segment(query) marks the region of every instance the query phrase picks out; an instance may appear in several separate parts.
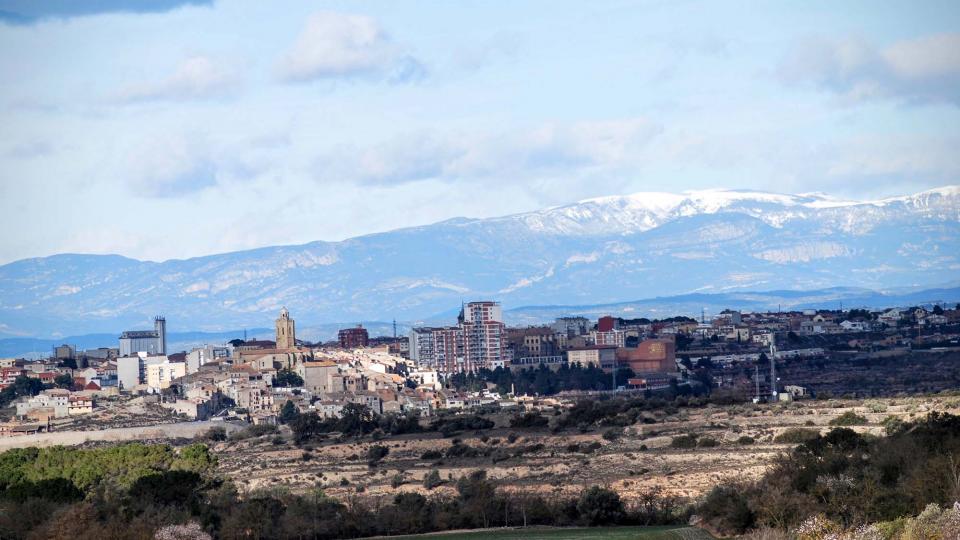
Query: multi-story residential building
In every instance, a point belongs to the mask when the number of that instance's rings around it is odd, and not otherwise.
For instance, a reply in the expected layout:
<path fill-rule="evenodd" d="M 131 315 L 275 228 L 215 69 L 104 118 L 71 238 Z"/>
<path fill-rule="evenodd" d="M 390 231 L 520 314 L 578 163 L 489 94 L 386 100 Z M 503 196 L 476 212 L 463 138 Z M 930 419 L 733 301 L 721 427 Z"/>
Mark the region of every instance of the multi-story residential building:
<path fill-rule="evenodd" d="M 199 370 L 200 366 L 213 362 L 229 358 L 230 354 L 230 349 L 225 346 L 213 346 L 207 345 L 207 346 L 196 348 L 186 355 L 187 373 L 195 373 Z"/>
<path fill-rule="evenodd" d="M 567 351 L 567 356 L 569 364 L 578 364 L 583 367 L 587 367 L 592 366 L 604 369 L 612 369 L 616 364 L 616 355 L 617 347 L 604 345 L 594 345 L 592 346 L 572 348 Z"/>
<path fill-rule="evenodd" d="M 491 369 L 503 365 L 506 359 L 505 353 L 506 335 L 500 302 L 484 301 L 466 303 L 462 308 L 459 318 L 459 325 L 463 332 L 464 354 L 464 362 L 462 371 L 475 371 L 481 368 L 487 368 Z"/>
<path fill-rule="evenodd" d="M 533 357 L 554 356 L 560 354 L 567 339 L 567 333 L 557 334 L 552 327 L 532 327 L 507 330 L 507 340 L 514 353 L 515 358 Z"/>
<path fill-rule="evenodd" d="M 122 391 L 130 391 L 139 385 L 143 385 L 147 383 L 147 370 L 149 366 L 156 364 L 161 364 L 169 361 L 168 357 L 164 355 L 158 355 L 152 356 L 142 352 L 130 356 L 121 357 L 117 359 L 117 378 Z"/>
<path fill-rule="evenodd" d="M 411 358 L 419 367 L 435 369 L 443 376 L 465 370 L 464 343 L 464 335 L 462 327 L 447 327 L 433 328 L 425 327 L 411 329 L 410 338 L 410 352 Z"/>
<path fill-rule="evenodd" d="M 68 415 L 74 415 L 87 414 L 92 413 L 95 405 L 94 398 L 89 395 L 75 394 L 68 397 Z"/>
<path fill-rule="evenodd" d="M 625 345 L 626 335 L 619 327 L 619 320 L 611 316 L 605 316 L 598 318 L 597 329 L 590 333 L 593 344 L 599 346 L 607 346 L 622 347 Z"/>
<path fill-rule="evenodd" d="M 37 395 L 22 400 L 16 403 L 17 415 L 23 417 L 39 409 L 50 409 L 49 413 L 51 417 L 58 418 L 69 416 L 70 391 L 61 389 L 51 389 L 44 391 Z"/>
<path fill-rule="evenodd" d="M 369 346 L 369 335 L 367 329 L 363 328 L 361 324 L 356 327 L 338 330 L 338 340 L 341 348 L 346 349 L 350 349 Z"/>
<path fill-rule="evenodd" d="M 171 362 L 168 360 L 162 363 L 152 364 L 147 366 L 147 385 L 151 392 L 158 392 L 169 387 L 173 380 L 185 376 L 187 372 L 187 364 L 184 362 Z"/>
<path fill-rule="evenodd" d="M 618 329 L 614 329 L 607 331 L 591 331 L 591 338 L 594 344 L 598 346 L 603 346 L 624 347 L 626 342 L 626 333 Z"/>
<path fill-rule="evenodd" d="M 564 334 L 569 338 L 573 338 L 579 336 L 587 335 L 590 328 L 590 320 L 585 317 L 559 317 L 551 326 L 556 334 Z"/>

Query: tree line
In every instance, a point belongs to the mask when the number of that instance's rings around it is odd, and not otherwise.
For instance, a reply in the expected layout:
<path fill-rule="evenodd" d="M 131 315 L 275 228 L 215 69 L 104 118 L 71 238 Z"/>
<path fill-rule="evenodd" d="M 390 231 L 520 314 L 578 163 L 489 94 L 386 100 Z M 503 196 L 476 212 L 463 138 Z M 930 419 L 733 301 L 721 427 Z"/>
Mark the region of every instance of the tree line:
<path fill-rule="evenodd" d="M 0 537 L 16 539 L 57 539 L 100 540 L 104 538 L 147 539 L 162 531 L 173 538 L 176 531 L 190 532 L 190 538 L 326 539 L 416 533 L 469 528 L 534 525 L 644 525 L 682 523 L 690 515 L 677 499 L 652 491 L 644 495 L 638 504 L 629 507 L 613 490 L 594 486 L 574 495 L 554 496 L 501 490 L 482 470 L 449 481 L 453 495 L 440 495 L 431 489 L 445 482 L 436 475 L 430 483 L 430 495 L 402 491 L 389 498 L 363 502 L 355 497 L 343 502 L 326 496 L 319 488 L 303 495 L 277 490 L 240 494 L 232 483 L 215 475 L 215 460 L 202 443 L 175 450 L 169 446 L 133 443 L 98 449 L 55 448 L 10 450 L 0 455 Z"/>

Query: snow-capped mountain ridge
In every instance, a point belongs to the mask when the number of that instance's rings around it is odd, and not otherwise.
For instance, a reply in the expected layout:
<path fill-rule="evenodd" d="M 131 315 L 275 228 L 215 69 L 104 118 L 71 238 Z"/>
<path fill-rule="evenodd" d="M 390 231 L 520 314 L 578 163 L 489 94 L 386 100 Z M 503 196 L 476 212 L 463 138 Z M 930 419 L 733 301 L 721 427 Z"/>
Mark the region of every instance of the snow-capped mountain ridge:
<path fill-rule="evenodd" d="M 510 307 L 539 304 L 599 304 L 697 291 L 808 290 L 839 286 L 881 289 L 938 285 L 960 276 L 960 187 L 950 186 L 907 196 L 871 201 L 844 201 L 820 194 L 787 195 L 758 192 L 712 190 L 680 194 L 646 193 L 588 199 L 574 204 L 489 219 L 458 219 L 331 242 L 320 241 L 159 262 L 145 262 L 113 255 L 63 255 L 23 260 L 0 266 L 0 337 L 74 335 L 149 325 L 152 316 L 161 312 L 178 327 L 206 331 L 269 325 L 282 305 L 291 309 L 301 324 L 316 325 L 331 321 L 416 320 L 450 309 L 464 299 L 493 298 Z"/>
<path fill-rule="evenodd" d="M 620 235 L 650 230 L 676 218 L 725 212 L 743 213 L 759 219 L 772 226 L 779 228 L 794 220 L 819 218 L 850 231 L 857 217 L 866 217 L 863 226 L 870 226 L 876 213 L 906 210 L 939 213 L 941 217 L 960 216 L 960 186 L 947 186 L 911 195 L 866 201 L 841 200 L 819 193 L 793 195 L 741 190 L 712 190 L 690 191 L 679 194 L 660 192 L 641 192 L 625 195 L 585 199 L 573 204 L 504 218 L 520 219 L 533 230 L 558 234 L 609 234 L 613 228 Z"/>

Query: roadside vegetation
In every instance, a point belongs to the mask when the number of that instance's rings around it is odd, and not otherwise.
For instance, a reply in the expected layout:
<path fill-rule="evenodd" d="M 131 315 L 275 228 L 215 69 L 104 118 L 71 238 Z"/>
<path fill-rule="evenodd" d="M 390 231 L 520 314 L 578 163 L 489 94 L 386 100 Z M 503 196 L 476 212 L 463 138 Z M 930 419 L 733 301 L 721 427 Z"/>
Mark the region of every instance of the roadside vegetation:
<path fill-rule="evenodd" d="M 886 436 L 878 437 L 859 433 L 847 427 L 837 427 L 823 435 L 797 431 L 785 441 L 800 443 L 791 453 L 781 456 L 762 479 L 752 484 L 720 485 L 707 494 L 695 511 L 710 528 L 724 535 L 742 534 L 752 529 L 790 531 L 797 537 L 812 540 L 823 538 L 847 538 L 846 532 L 874 527 L 885 534 L 854 536 L 848 538 L 953 538 L 957 536 L 907 534 L 911 530 L 919 530 L 931 523 L 952 523 L 953 531 L 960 531 L 960 517 L 953 504 L 960 499 L 960 416 L 933 412 L 921 419 L 896 425 Z M 862 420 L 844 415 L 844 423 Z"/>

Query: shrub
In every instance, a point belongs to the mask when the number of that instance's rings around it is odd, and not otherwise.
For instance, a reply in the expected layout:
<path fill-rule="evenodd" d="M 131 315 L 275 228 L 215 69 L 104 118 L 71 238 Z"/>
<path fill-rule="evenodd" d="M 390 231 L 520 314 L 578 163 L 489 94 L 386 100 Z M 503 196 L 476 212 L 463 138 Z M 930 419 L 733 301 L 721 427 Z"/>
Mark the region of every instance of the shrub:
<path fill-rule="evenodd" d="M 852 411 L 848 411 L 838 417 L 831 419 L 828 425 L 835 426 L 855 426 L 868 424 L 868 420 L 863 416 L 859 415 Z"/>
<path fill-rule="evenodd" d="M 431 490 L 438 486 L 442 484 L 442 480 L 438 471 L 436 470 L 432 470 L 424 477 L 423 484 L 424 488 Z"/>
<path fill-rule="evenodd" d="M 258 425 L 252 425 L 247 427 L 242 430 L 232 433 L 229 437 L 229 439 L 235 441 L 248 439 L 276 433 L 278 429 L 275 425 L 265 424 L 260 424 Z"/>
<path fill-rule="evenodd" d="M 707 495 L 695 512 L 713 527 L 726 534 L 741 534 L 754 525 L 755 519 L 743 490 L 736 486 L 716 486 Z"/>
<path fill-rule="evenodd" d="M 686 449 L 693 448 L 697 447 L 697 436 L 694 434 L 688 434 L 675 437 L 671 441 L 671 447 L 674 448 Z"/>
<path fill-rule="evenodd" d="M 801 444 L 810 441 L 819 437 L 819 430 L 802 428 L 789 428 L 775 437 L 773 442 L 781 444 Z"/>
<path fill-rule="evenodd" d="M 621 438 L 623 434 L 623 430 L 619 428 L 611 428 L 603 431 L 602 437 L 606 440 L 611 441 L 615 441 Z"/>
<path fill-rule="evenodd" d="M 227 439 L 227 435 L 225 427 L 219 426 L 212 426 L 202 434 L 200 438 L 204 440 L 215 442 L 223 441 Z"/>
<path fill-rule="evenodd" d="M 904 423 L 899 417 L 893 415 L 889 415 L 880 423 L 884 428 L 887 435 L 892 435 L 901 429 Z"/>
<path fill-rule="evenodd" d="M 695 446 L 702 448 L 716 447 L 721 444 L 715 439 L 710 437 L 703 437 L 698 439 Z"/>
<path fill-rule="evenodd" d="M 389 454 L 389 448 L 383 445 L 374 445 L 369 448 L 366 455 L 369 465 L 375 465 L 385 457 Z"/>
<path fill-rule="evenodd" d="M 529 429 L 546 427 L 549 423 L 548 419 L 535 412 L 529 412 L 522 415 L 514 416 L 510 422 L 510 427 L 514 428 Z"/>
<path fill-rule="evenodd" d="M 749 436 L 742 436 L 737 439 L 737 443 L 741 445 L 749 445 L 754 444 L 755 440 L 755 439 Z"/>
<path fill-rule="evenodd" d="M 429 450 L 421 454 L 421 459 L 426 460 L 433 460 L 440 459 L 444 456 L 440 451 L 434 450 Z"/>
<path fill-rule="evenodd" d="M 391 479 L 391 488 L 396 489 L 403 485 L 404 481 L 404 477 L 402 473 L 396 473 Z"/>
<path fill-rule="evenodd" d="M 594 486 L 582 492 L 576 506 L 581 521 L 589 525 L 606 525 L 615 524 L 623 521 L 625 514 L 624 504 L 617 493 L 607 488 Z"/>

